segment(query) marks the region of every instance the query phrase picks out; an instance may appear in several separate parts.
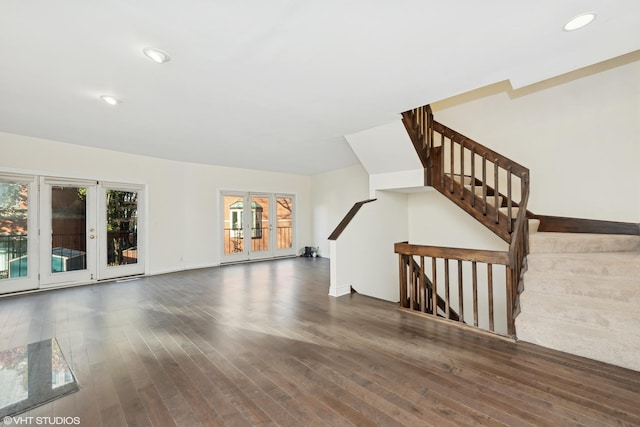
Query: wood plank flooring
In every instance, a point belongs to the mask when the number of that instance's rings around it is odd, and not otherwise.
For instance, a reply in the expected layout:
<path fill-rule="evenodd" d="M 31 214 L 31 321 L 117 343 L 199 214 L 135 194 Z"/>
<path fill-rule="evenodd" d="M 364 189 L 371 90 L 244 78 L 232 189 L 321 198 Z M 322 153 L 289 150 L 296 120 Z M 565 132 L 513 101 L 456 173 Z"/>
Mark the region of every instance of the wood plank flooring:
<path fill-rule="evenodd" d="M 296 258 L 183 272 L 123 282 L 114 282 L 0 299 L 0 350 L 55 337 L 80 383 L 80 391 L 33 410 L 22 416 L 79 417 L 83 426 L 422 426 L 500 425 L 505 426 L 591 426 L 640 425 L 640 373 L 526 344 L 489 337 L 398 311 L 395 304 L 355 294 L 337 298 L 328 297 L 329 261 L 321 258 Z"/>

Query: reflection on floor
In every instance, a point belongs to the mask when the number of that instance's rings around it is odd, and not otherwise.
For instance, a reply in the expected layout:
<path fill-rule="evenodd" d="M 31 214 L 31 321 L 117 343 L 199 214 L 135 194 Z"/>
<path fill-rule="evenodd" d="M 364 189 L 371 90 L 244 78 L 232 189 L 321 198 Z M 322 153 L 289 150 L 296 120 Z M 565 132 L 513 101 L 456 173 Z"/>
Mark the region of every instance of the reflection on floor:
<path fill-rule="evenodd" d="M 62 353 L 57 341 L 54 338 L 14 348 L 8 350 L 0 351 L 0 418 L 18 414 L 78 390 L 78 385 L 74 376 Z"/>

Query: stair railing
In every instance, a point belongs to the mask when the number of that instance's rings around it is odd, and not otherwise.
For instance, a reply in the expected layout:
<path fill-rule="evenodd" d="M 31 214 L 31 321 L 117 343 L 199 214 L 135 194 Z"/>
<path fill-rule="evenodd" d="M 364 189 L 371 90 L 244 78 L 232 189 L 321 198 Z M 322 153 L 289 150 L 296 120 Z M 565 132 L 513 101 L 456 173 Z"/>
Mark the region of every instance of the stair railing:
<path fill-rule="evenodd" d="M 453 130 L 434 120 L 429 105 L 403 113 L 403 122 L 425 168 L 425 185 L 431 185 L 507 242 L 510 242 L 514 227 L 514 220 L 518 212 L 516 208 L 522 206 L 523 188 L 529 186 L 529 170 L 516 162 Z"/>
<path fill-rule="evenodd" d="M 328 238 L 328 240 L 337 240 L 338 238 L 347 227 L 351 221 L 356 215 L 360 209 L 363 205 L 377 200 L 375 199 L 367 199 L 355 203 L 331 234 Z"/>
<path fill-rule="evenodd" d="M 508 286 L 511 273 L 509 256 L 508 252 L 415 245 L 405 242 L 395 243 L 394 251 L 399 254 L 400 272 L 400 302 L 401 308 L 426 315 L 474 326 L 502 335 L 513 336 L 512 303 Z M 497 265 L 505 265 L 504 274 L 495 269 Z M 426 274 L 416 275 L 417 267 Z M 496 313 L 502 313 L 504 317 L 496 319 Z M 431 301 L 425 300 L 426 295 L 431 297 Z M 499 301 L 503 302 L 505 306 L 498 306 Z M 443 304 L 437 303 L 442 298 Z M 431 287 L 426 285 L 427 280 Z"/>
<path fill-rule="evenodd" d="M 425 273 L 424 258 L 421 259 L 421 264 L 418 264 L 413 256 L 400 256 L 400 281 L 408 285 L 401 288 L 400 303 L 401 307 L 422 312 L 422 313 L 438 315 L 456 321 L 460 321 L 460 317 L 455 309 L 452 308 L 448 301 L 448 294 L 446 300 L 441 297 L 437 292 L 433 292 L 434 285 Z"/>
<path fill-rule="evenodd" d="M 498 262 L 484 261 L 490 264 L 501 264 L 507 267 L 505 289 L 507 302 L 510 306 L 507 310 L 507 335 L 514 336 L 515 332 L 514 319 L 519 309 L 519 294 L 522 289 L 522 277 L 525 267 L 525 258 L 528 251 L 528 235 L 527 204 L 529 196 L 529 170 L 516 162 L 461 134 L 434 120 L 431 108 L 427 105 L 402 113 L 403 122 L 425 169 L 425 185 L 432 186 L 509 244 L 509 252 L 501 252 Z M 457 249 L 450 254 L 443 248 L 425 246 L 420 251 L 422 255 L 434 259 L 443 258 L 454 261 Z M 457 260 L 462 261 L 484 251 L 465 250 L 458 255 L 466 257 Z M 400 292 L 406 286 L 401 277 Z M 418 254 L 398 252 L 402 255 L 411 256 Z M 404 250 L 408 248 L 400 246 L 395 250 Z M 439 253 L 448 253 L 446 258 Z"/>

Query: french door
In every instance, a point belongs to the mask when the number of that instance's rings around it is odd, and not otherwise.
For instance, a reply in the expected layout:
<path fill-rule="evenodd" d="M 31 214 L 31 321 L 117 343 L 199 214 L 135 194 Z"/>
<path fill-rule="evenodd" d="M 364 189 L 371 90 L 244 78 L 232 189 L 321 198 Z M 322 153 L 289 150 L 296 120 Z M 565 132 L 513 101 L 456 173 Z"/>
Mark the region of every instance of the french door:
<path fill-rule="evenodd" d="M 221 218 L 223 218 L 223 242 L 222 262 L 234 262 L 295 255 L 294 236 L 294 196 L 268 193 L 226 192 L 221 192 Z"/>
<path fill-rule="evenodd" d="M 140 186 L 71 179 L 0 174 L 0 294 L 34 289 L 94 282 L 98 280 L 135 275 L 144 273 L 144 217 L 143 213 L 144 187 Z"/>
<path fill-rule="evenodd" d="M 38 193 L 37 177 L 17 175 L 0 174 L 0 293 L 8 293 L 34 289 L 39 286 L 38 275 L 39 268 L 38 261 L 38 223 L 37 219 Z"/>
<path fill-rule="evenodd" d="M 42 287 L 66 285 L 96 280 L 98 223 L 97 216 L 97 181 L 64 180 L 55 178 L 40 178 L 40 283 Z"/>
<path fill-rule="evenodd" d="M 98 188 L 99 202 L 99 215 L 98 219 L 101 229 L 98 264 L 98 276 L 100 280 L 127 276 L 144 274 L 144 261 L 145 250 L 143 237 L 145 228 L 144 217 L 144 186 L 138 186 L 102 182 Z"/>

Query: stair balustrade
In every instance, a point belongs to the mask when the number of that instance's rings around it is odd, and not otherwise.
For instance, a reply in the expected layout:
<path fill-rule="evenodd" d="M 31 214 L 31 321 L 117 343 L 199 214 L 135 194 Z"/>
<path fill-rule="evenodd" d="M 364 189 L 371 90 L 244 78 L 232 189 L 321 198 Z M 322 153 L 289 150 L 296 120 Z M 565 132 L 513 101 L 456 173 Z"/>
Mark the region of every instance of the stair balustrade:
<path fill-rule="evenodd" d="M 449 300 L 449 293 L 447 289 L 446 299 L 443 299 L 437 292 L 434 284 L 425 273 L 424 257 L 422 257 L 419 265 L 412 256 L 404 254 L 400 256 L 400 282 L 408 284 L 401 289 L 400 303 L 401 307 L 419 311 L 425 313 L 432 314 L 456 321 L 460 321 L 460 317 L 456 311 L 452 309 Z M 397 246 L 400 244 L 396 244 L 396 250 L 402 250 Z M 403 242 L 403 244 L 408 244 L 408 242 Z M 435 312 L 433 307 L 436 307 Z"/>
<path fill-rule="evenodd" d="M 399 253 L 400 307 L 410 311 L 484 329 L 502 335 L 513 335 L 511 272 L 508 252 L 417 245 L 401 242 L 395 244 L 394 252 Z M 416 271 L 425 271 L 425 275 L 419 275 Z M 496 320 L 497 314 L 503 314 Z"/>
<path fill-rule="evenodd" d="M 519 309 L 518 296 L 522 289 L 522 276 L 526 267 L 525 258 L 528 251 L 528 234 L 527 205 L 529 194 L 529 170 L 516 162 L 461 134 L 434 120 L 431 108 L 427 105 L 403 113 L 403 122 L 425 170 L 425 185 L 433 187 L 509 244 L 509 251 L 492 253 L 488 259 L 481 261 L 488 253 L 484 251 L 411 245 L 402 243 L 396 244 L 396 251 L 401 257 L 400 292 L 402 296 L 415 287 L 408 285 L 411 274 L 401 272 L 412 264 L 403 257 L 417 256 L 431 258 L 435 267 L 437 258 L 444 260 L 444 275 L 448 275 L 449 261 L 472 262 L 472 271 L 476 271 L 478 262 L 487 263 L 489 272 L 493 271 L 492 265 L 498 264 L 506 266 L 504 294 L 508 306 L 506 310 L 506 335 L 515 336 L 514 318 Z M 410 294 L 401 300 L 401 305 L 408 304 L 411 310 L 412 300 Z M 473 278 L 470 292 L 476 300 L 476 279 Z M 493 313 L 485 328 L 494 332 Z M 493 295 L 488 291 L 490 301 L 487 307 L 494 308 Z M 474 303 L 474 326 L 478 326 L 477 311 Z M 434 283 L 434 295 L 439 295 L 434 276 L 430 278 Z M 464 312 L 460 308 L 460 319 L 464 319 Z M 433 267 L 432 274 L 437 274 L 437 268 Z M 437 309 L 430 315 L 438 316 Z M 444 287 L 445 293 L 449 291 L 448 285 Z M 489 288 L 493 291 L 493 283 Z"/>

